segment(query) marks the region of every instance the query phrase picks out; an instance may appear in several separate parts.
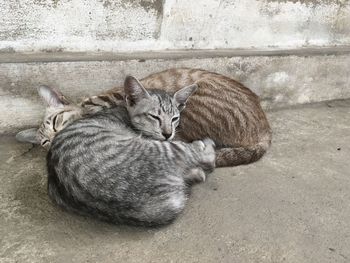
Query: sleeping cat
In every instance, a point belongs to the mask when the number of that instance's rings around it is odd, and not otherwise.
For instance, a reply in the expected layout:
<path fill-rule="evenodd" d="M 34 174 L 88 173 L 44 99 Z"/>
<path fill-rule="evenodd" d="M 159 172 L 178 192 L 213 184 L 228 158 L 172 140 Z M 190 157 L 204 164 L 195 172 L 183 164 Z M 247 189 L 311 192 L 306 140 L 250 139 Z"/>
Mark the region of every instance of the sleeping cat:
<path fill-rule="evenodd" d="M 91 216 L 114 223 L 121 223 L 142 226 L 156 226 L 168 224 L 174 220 L 184 208 L 190 185 L 195 182 L 199 182 L 205 180 L 205 174 L 213 170 L 215 166 L 215 158 L 214 143 L 209 139 L 190 143 L 165 141 L 164 136 L 168 139 L 174 135 L 174 131 L 179 122 L 180 114 L 188 98 L 197 89 L 196 85 L 189 86 L 179 90 L 174 95 L 158 90 L 152 90 L 146 91 L 134 77 L 127 77 L 125 81 L 125 92 L 126 96 L 125 105 L 103 110 L 72 122 L 56 134 L 52 141 L 47 157 L 48 179 L 48 192 L 51 199 L 64 208 L 77 213 Z M 65 108 L 68 104 L 58 94 L 47 88 L 43 87 L 38 90 L 52 108 Z M 167 129 L 159 129 L 160 115 L 162 119 L 162 126 Z"/>
<path fill-rule="evenodd" d="M 195 83 L 198 87 L 197 91 L 190 97 L 185 108 L 181 114 L 181 120 L 174 139 L 174 129 L 170 137 L 163 136 L 163 139 L 173 139 L 188 142 L 205 138 L 210 138 L 216 143 L 216 167 L 232 166 L 254 162 L 262 157 L 271 144 L 272 133 L 266 116 L 260 105 L 258 96 L 239 82 L 219 74 L 198 69 L 178 68 L 155 73 L 141 80 L 141 84 L 147 89 L 160 89 L 172 93 L 176 92 L 181 88 Z M 40 143 L 44 146 L 49 146 L 56 133 L 69 123 L 69 121 L 79 118 L 84 115 L 123 103 L 124 93 L 123 88 L 115 88 L 103 94 L 89 98 L 79 106 L 69 107 L 67 112 L 61 110 L 47 114 L 46 118 L 39 130 L 33 129 L 22 131 L 17 135 L 17 139 L 23 141 L 29 141 L 33 143 Z M 162 115 L 159 122 L 163 122 Z"/>

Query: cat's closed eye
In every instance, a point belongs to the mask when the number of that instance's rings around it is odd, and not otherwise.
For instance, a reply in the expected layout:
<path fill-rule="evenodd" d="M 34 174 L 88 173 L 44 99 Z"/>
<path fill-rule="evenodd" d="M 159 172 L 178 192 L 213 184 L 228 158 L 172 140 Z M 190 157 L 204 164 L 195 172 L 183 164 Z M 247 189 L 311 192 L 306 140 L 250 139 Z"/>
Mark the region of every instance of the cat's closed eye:
<path fill-rule="evenodd" d="M 158 121 L 159 121 L 160 124 L 161 122 L 161 121 L 160 117 L 157 116 L 152 114 L 148 114 L 148 116 Z"/>
<path fill-rule="evenodd" d="M 57 127 L 56 123 L 58 115 L 59 114 L 55 115 L 52 121 L 53 123 L 52 127 L 55 133 L 56 131 L 57 133 L 56 127 Z"/>
<path fill-rule="evenodd" d="M 40 144 L 43 146 L 45 146 L 48 142 L 49 144 L 49 140 L 45 140 Z"/>
<path fill-rule="evenodd" d="M 176 116 L 172 118 L 172 122 L 175 122 L 179 120 L 179 116 Z"/>

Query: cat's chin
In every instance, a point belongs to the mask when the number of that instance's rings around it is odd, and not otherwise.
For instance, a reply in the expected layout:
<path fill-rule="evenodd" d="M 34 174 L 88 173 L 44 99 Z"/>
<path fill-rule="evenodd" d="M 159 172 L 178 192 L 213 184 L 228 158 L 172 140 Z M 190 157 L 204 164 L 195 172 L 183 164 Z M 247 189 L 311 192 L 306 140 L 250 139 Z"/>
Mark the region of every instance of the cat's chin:
<path fill-rule="evenodd" d="M 149 137 L 155 140 L 162 141 L 172 141 L 173 137 L 173 136 L 167 139 L 163 136 L 161 135 L 153 135 Z"/>
<path fill-rule="evenodd" d="M 153 138 L 156 140 L 163 141 L 169 141 L 167 139 L 162 136 L 158 136 Z"/>
<path fill-rule="evenodd" d="M 153 134 L 152 132 L 152 134 L 145 132 L 143 132 L 143 137 L 144 137 L 154 140 L 162 141 L 166 141 L 166 139 L 160 134 Z"/>

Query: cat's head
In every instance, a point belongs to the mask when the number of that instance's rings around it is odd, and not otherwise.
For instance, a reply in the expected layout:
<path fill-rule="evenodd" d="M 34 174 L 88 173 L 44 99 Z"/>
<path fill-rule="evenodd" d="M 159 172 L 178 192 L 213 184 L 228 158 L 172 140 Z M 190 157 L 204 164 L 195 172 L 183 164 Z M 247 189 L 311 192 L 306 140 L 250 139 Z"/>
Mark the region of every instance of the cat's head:
<path fill-rule="evenodd" d="M 82 108 L 75 105 L 71 103 L 60 93 L 46 86 L 41 86 L 38 88 L 38 92 L 47 105 L 43 122 L 39 128 L 40 129 L 35 128 L 24 130 L 16 134 L 16 138 L 18 141 L 25 142 L 29 142 L 35 144 L 41 144 L 43 147 L 48 148 L 57 132 L 61 130 L 76 119 L 81 118 L 82 114 Z"/>
<path fill-rule="evenodd" d="M 125 80 L 124 86 L 125 92 L 125 100 L 127 109 L 132 123 L 135 128 L 140 131 L 143 135 L 151 137 L 158 140 L 172 140 L 175 135 L 175 128 L 179 125 L 180 117 L 180 113 L 185 107 L 187 101 L 191 94 L 195 92 L 197 88 L 196 84 L 185 87 L 179 90 L 173 95 L 161 90 L 146 90 L 138 80 L 132 76 L 128 76 Z"/>

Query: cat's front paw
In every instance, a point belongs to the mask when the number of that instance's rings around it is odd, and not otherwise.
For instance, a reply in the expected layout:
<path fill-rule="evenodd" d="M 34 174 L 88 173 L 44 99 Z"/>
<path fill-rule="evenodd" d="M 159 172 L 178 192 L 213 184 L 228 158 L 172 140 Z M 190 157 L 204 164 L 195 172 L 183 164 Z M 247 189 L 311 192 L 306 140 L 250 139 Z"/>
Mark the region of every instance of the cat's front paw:
<path fill-rule="evenodd" d="M 193 142 L 194 147 L 195 147 L 199 150 L 200 160 L 201 167 L 207 172 L 211 172 L 215 167 L 215 157 L 216 159 L 215 150 L 215 144 L 212 139 L 207 138 L 206 139 Z"/>
<path fill-rule="evenodd" d="M 206 175 L 202 168 L 197 167 L 192 169 L 186 174 L 184 176 L 185 181 L 189 184 L 192 184 L 204 182 L 206 179 Z"/>
<path fill-rule="evenodd" d="M 193 141 L 192 144 L 195 149 L 199 151 L 203 151 L 205 149 L 205 145 L 203 141 L 201 140 L 196 140 L 198 141 Z"/>
<path fill-rule="evenodd" d="M 203 142 L 206 147 L 210 147 L 215 148 L 215 144 L 213 140 L 209 138 L 205 138 L 203 141 Z"/>
<path fill-rule="evenodd" d="M 192 145 L 196 148 L 201 151 L 205 151 L 207 149 L 211 149 L 209 148 L 215 147 L 215 145 L 214 141 L 209 138 L 207 138 L 203 140 L 197 140 L 192 142 Z"/>

